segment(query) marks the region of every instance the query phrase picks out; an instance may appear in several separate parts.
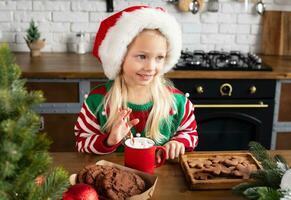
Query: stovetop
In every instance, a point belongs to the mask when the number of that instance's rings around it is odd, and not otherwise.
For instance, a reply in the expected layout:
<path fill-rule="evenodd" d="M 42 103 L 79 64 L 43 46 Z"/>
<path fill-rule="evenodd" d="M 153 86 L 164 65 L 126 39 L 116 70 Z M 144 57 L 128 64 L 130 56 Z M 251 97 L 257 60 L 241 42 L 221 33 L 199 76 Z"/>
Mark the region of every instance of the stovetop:
<path fill-rule="evenodd" d="M 201 50 L 190 51 L 186 50 L 181 52 L 181 56 L 178 62 L 174 68 L 174 70 L 216 70 L 239 71 L 272 71 L 272 68 L 263 64 L 261 58 L 257 55 L 253 53 L 243 53 L 239 51 L 231 51 L 227 52 L 223 51 L 213 51 L 205 52 Z"/>

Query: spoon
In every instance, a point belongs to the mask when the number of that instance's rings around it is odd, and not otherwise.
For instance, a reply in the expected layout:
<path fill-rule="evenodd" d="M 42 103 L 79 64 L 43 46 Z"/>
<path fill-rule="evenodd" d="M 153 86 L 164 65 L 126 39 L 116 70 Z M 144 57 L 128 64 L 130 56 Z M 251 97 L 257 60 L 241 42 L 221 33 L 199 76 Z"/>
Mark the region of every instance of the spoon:
<path fill-rule="evenodd" d="M 129 135 L 130 133 L 130 138 L 131 144 L 134 144 L 135 142 L 133 135 L 130 130 Z"/>

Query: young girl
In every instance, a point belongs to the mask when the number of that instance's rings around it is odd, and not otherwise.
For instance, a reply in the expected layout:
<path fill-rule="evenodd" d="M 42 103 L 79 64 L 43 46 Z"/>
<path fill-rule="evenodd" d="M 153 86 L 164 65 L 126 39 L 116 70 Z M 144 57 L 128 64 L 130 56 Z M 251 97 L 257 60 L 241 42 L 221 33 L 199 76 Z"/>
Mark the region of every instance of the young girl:
<path fill-rule="evenodd" d="M 93 53 L 102 64 L 106 76 L 110 79 L 106 84 L 100 85 L 91 92 L 84 102 L 75 127 L 76 145 L 79 152 L 83 152 L 99 154 L 104 154 L 123 150 L 123 139 L 131 135 L 136 136 L 138 132 L 142 137 L 148 137 L 154 140 L 157 145 L 165 145 L 167 152 L 167 158 L 173 159 L 187 151 L 192 151 L 197 144 L 198 140 L 195 117 L 193 113 L 193 105 L 183 94 L 163 78 L 163 73 L 170 71 L 179 58 L 181 50 L 181 30 L 176 20 L 160 8 L 151 8 L 147 6 L 134 6 L 119 12 L 102 21 L 96 36 Z"/>

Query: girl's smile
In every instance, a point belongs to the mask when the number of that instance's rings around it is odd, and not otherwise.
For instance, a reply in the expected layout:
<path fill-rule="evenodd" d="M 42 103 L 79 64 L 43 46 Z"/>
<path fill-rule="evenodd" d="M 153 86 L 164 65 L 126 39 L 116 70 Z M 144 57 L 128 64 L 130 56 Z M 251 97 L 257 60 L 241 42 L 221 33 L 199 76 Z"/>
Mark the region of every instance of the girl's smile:
<path fill-rule="evenodd" d="M 154 76 L 154 74 L 152 75 L 145 74 L 141 74 L 137 73 L 138 76 L 140 76 L 141 80 L 146 81 L 147 81 L 151 80 Z"/>

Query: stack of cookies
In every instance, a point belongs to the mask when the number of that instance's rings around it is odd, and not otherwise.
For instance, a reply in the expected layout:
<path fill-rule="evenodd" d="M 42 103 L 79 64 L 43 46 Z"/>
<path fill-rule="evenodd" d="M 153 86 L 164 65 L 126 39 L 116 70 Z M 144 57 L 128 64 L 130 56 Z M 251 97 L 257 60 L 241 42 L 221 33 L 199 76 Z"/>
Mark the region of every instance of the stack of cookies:
<path fill-rule="evenodd" d="M 111 199 L 121 199 L 119 200 L 125 199 L 134 195 L 140 194 L 145 191 L 145 182 L 141 177 L 134 173 L 127 171 L 119 169 L 115 167 L 101 165 L 97 165 L 93 164 L 94 165 L 89 165 L 83 168 L 77 175 L 77 183 L 85 183 L 90 185 L 94 187 L 99 195 Z"/>
<path fill-rule="evenodd" d="M 187 161 L 188 165 L 192 172 L 195 180 L 206 180 L 220 178 L 230 178 L 249 179 L 251 173 L 257 170 L 257 166 L 249 161 L 246 157 L 240 156 L 214 156 L 206 158 L 189 158 Z"/>

